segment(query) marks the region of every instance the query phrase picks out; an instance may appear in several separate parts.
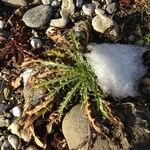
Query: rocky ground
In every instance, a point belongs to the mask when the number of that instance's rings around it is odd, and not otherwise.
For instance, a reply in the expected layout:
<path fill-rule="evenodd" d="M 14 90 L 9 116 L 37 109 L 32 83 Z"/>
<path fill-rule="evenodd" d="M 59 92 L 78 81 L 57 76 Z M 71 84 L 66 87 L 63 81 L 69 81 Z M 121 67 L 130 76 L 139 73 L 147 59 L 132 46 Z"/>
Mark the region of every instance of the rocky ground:
<path fill-rule="evenodd" d="M 0 96 L 0 144 L 1 150 L 38 150 L 42 149 L 53 150 L 86 150 L 90 149 L 95 150 L 130 150 L 150 150 L 150 97 L 150 70 L 149 72 L 150 60 L 150 4 L 149 0 L 31 0 L 1 0 L 0 3 Z M 65 53 L 65 49 L 71 49 L 77 39 L 78 44 L 75 48 L 83 54 L 88 52 L 87 46 L 90 43 L 110 43 L 131 44 L 144 49 L 143 62 L 147 70 L 144 76 L 141 77 L 138 82 L 138 92 L 137 96 L 131 97 L 132 94 L 124 98 L 114 98 L 111 93 L 104 95 L 105 102 L 104 107 L 109 117 L 107 118 L 103 113 L 98 111 L 91 90 L 87 97 L 84 91 L 83 98 L 90 97 L 89 102 L 83 103 L 80 100 L 82 96 L 79 91 L 73 95 L 75 87 L 69 92 L 69 84 L 64 83 L 61 77 L 66 75 L 63 69 L 67 68 L 65 64 L 74 66 L 76 58 L 74 58 L 70 52 Z M 76 40 L 74 42 L 70 37 L 71 32 Z M 61 63 L 61 68 L 58 68 L 58 62 Z M 45 84 L 45 80 L 53 86 Z M 53 66 L 49 68 L 47 62 Z M 73 94 L 72 102 L 69 101 Z M 51 60 L 57 62 L 54 65 Z M 72 59 L 68 59 L 70 54 Z M 70 103 L 66 103 L 67 98 Z M 80 90 L 84 89 L 84 85 Z M 67 93 L 67 97 L 63 96 Z M 87 71 L 84 76 L 85 79 Z"/>

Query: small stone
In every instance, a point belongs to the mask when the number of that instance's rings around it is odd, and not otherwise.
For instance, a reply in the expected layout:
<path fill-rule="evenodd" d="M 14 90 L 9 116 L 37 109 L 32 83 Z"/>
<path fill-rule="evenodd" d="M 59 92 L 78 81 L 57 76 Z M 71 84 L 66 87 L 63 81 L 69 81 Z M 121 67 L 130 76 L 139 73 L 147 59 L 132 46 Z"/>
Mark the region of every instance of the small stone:
<path fill-rule="evenodd" d="M 63 11 L 67 11 L 69 13 L 67 14 L 73 15 L 75 13 L 75 9 L 74 0 L 62 0 L 62 3 L 61 8 Z"/>
<path fill-rule="evenodd" d="M 20 78 L 24 79 L 23 80 L 24 88 L 28 83 L 28 81 L 31 76 L 35 74 L 35 71 L 34 70 L 30 68 L 31 69 L 27 68 L 24 72 L 20 74 Z"/>
<path fill-rule="evenodd" d="M 104 15 L 99 15 L 95 16 L 92 20 L 92 25 L 95 31 L 96 30 L 98 32 L 103 33 L 109 28 L 112 26 L 114 27 L 109 33 L 109 35 L 117 36 L 118 34 L 118 25 L 111 19 Z"/>
<path fill-rule="evenodd" d="M 46 5 L 51 4 L 51 1 L 53 0 L 42 0 L 42 3 Z"/>
<path fill-rule="evenodd" d="M 22 110 L 21 105 L 17 105 L 19 106 L 14 106 L 16 107 L 12 108 L 12 110 L 11 110 L 13 115 L 16 117 L 21 117 L 22 113 Z"/>
<path fill-rule="evenodd" d="M 14 122 L 10 124 L 10 127 L 9 125 L 8 130 L 10 130 L 12 134 L 15 134 L 16 135 L 20 138 L 24 140 L 25 142 L 29 142 L 31 139 L 32 135 L 30 131 L 29 130 L 31 129 L 25 129 L 27 130 L 22 129 L 20 124 L 19 123 L 17 119 L 15 120 L 14 121 Z"/>
<path fill-rule="evenodd" d="M 56 0 L 54 0 L 53 2 L 52 0 L 51 6 L 54 8 L 56 8 L 60 6 L 60 1 Z"/>
<path fill-rule="evenodd" d="M 66 27 L 66 26 L 68 23 L 69 22 L 69 18 L 68 18 L 62 17 L 64 18 L 55 19 L 51 19 L 50 26 L 55 27 L 62 28 Z"/>
<path fill-rule="evenodd" d="M 37 28 L 43 27 L 50 21 L 52 14 L 53 11 L 51 6 L 49 5 L 40 5 L 35 7 L 31 9 L 30 9 L 24 14 L 23 19 L 24 22 L 28 27 Z"/>
<path fill-rule="evenodd" d="M 55 27 L 49 27 L 46 31 L 47 36 L 49 37 L 49 35 L 55 34 L 56 31 L 57 33 L 57 28 Z"/>
<path fill-rule="evenodd" d="M 25 150 L 40 150 L 38 148 L 33 145 L 29 145 Z"/>
<path fill-rule="evenodd" d="M 15 150 L 17 150 L 21 148 L 21 142 L 18 136 L 14 135 L 9 135 L 8 137 L 8 141 Z"/>
<path fill-rule="evenodd" d="M 42 42 L 39 38 L 35 37 L 31 39 L 30 43 L 33 49 L 38 49 L 42 47 Z"/>
<path fill-rule="evenodd" d="M 86 117 L 83 110 L 81 109 L 81 105 L 77 105 L 73 107 L 70 111 L 64 118 L 62 124 L 62 130 L 69 147 L 69 149 L 76 149 L 78 145 L 80 145 L 89 135 L 90 130 L 90 126 L 87 119 L 86 118 Z M 86 143 L 86 145 L 82 147 L 84 148 L 88 145 Z"/>
<path fill-rule="evenodd" d="M 1 148 L 1 150 L 12 150 L 12 148 L 9 142 L 7 141 L 9 140 L 5 140 L 2 145 Z"/>
<path fill-rule="evenodd" d="M 5 119 L 5 125 L 8 127 L 10 124 L 10 120 L 9 119 Z"/>
<path fill-rule="evenodd" d="M 100 8 L 96 8 L 95 10 L 95 14 L 99 16 L 106 14 L 105 13 L 105 11 L 104 10 Z"/>
<path fill-rule="evenodd" d="M 112 3 L 108 5 L 106 9 L 109 14 L 113 14 L 116 10 L 116 3 Z"/>
<path fill-rule="evenodd" d="M 5 112 L 6 106 L 6 105 L 2 103 L 0 103 L 0 115 L 3 114 L 4 110 Z"/>
<path fill-rule="evenodd" d="M 76 0 L 76 7 L 78 8 L 82 8 L 83 4 L 84 4 L 84 0 Z"/>
<path fill-rule="evenodd" d="M 0 29 L 3 29 L 4 27 L 5 22 L 2 20 L 0 20 Z"/>
<path fill-rule="evenodd" d="M 4 114 L 5 118 L 11 119 L 13 117 L 11 113 L 8 112 Z"/>
<path fill-rule="evenodd" d="M 92 15 L 94 12 L 96 7 L 95 4 L 91 3 L 89 3 L 84 5 L 83 4 L 82 9 L 85 15 L 92 16 Z"/>

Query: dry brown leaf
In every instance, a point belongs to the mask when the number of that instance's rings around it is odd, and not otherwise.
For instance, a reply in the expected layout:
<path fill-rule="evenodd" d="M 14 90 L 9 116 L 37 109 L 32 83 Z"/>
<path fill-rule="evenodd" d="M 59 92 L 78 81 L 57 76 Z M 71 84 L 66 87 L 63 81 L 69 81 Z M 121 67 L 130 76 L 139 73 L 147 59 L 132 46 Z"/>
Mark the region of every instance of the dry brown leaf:
<path fill-rule="evenodd" d="M 41 103 L 41 104 L 37 106 L 33 109 L 26 112 L 26 114 L 31 115 L 32 114 L 36 114 L 42 109 L 46 107 L 47 107 L 47 106 L 51 101 L 52 103 L 52 101 L 54 97 L 53 96 L 49 96 L 47 100 Z"/>
<path fill-rule="evenodd" d="M 59 114 L 55 112 L 54 112 L 50 114 L 49 119 L 49 123 L 47 125 L 47 129 L 48 133 L 51 133 L 53 124 L 57 122 L 56 121 L 59 116 Z"/>
<path fill-rule="evenodd" d="M 19 87 L 21 84 L 21 79 L 22 78 L 18 77 L 11 82 L 11 86 L 15 89 Z"/>
<path fill-rule="evenodd" d="M 36 144 L 40 147 L 45 149 L 46 147 L 46 145 L 42 143 L 36 135 L 35 136 L 34 127 L 32 126 L 30 126 L 30 130 L 34 138 Z"/>

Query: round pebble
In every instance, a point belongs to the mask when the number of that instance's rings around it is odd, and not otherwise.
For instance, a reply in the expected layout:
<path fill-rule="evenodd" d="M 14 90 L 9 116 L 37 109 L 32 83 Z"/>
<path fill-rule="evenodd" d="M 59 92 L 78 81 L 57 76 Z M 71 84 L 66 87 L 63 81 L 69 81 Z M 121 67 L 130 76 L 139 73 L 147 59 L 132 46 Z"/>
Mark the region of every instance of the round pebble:
<path fill-rule="evenodd" d="M 96 13 L 99 17 L 100 16 L 105 14 L 105 11 L 104 10 L 100 8 L 96 8 L 95 11 L 95 15 Z"/>
<path fill-rule="evenodd" d="M 83 4 L 84 4 L 84 0 L 76 0 L 76 7 L 78 8 L 82 8 Z"/>
<path fill-rule="evenodd" d="M 8 141 L 12 147 L 16 150 L 20 149 L 21 145 L 21 142 L 18 136 L 14 135 L 9 135 L 8 137 Z"/>
<path fill-rule="evenodd" d="M 86 4 L 82 6 L 82 9 L 85 15 L 92 16 L 92 15 L 94 12 L 96 7 L 95 4 L 91 3 L 87 4 Z"/>
<path fill-rule="evenodd" d="M 56 8 L 60 6 L 60 1 L 56 0 L 54 0 L 53 2 L 52 0 L 51 6 L 54 8 Z"/>
<path fill-rule="evenodd" d="M 10 124 L 10 120 L 9 119 L 5 119 L 5 125 L 8 127 Z"/>
<path fill-rule="evenodd" d="M 12 111 L 13 116 L 17 117 L 21 117 L 22 113 L 22 109 L 20 105 L 17 106 L 13 107 L 15 108 L 12 108 L 11 112 Z"/>
<path fill-rule="evenodd" d="M 109 28 L 112 26 L 114 26 L 114 30 L 113 28 L 109 33 L 109 35 L 117 36 L 118 34 L 118 25 L 111 19 L 104 15 L 100 15 L 98 16 L 99 15 L 95 16 L 92 20 L 92 25 L 95 31 L 96 30 L 98 32 L 103 33 Z"/>
<path fill-rule="evenodd" d="M 23 16 L 23 20 L 25 24 L 29 27 L 35 28 L 39 28 L 43 27 L 50 21 L 52 14 L 53 11 L 51 6 L 49 5 L 41 5 L 37 6 L 33 8 L 28 10 Z"/>
<path fill-rule="evenodd" d="M 62 28 L 66 27 L 67 23 L 68 25 L 69 19 L 68 18 L 62 17 L 63 18 L 56 19 L 52 19 L 50 23 L 50 26 L 57 27 L 58 28 Z"/>
<path fill-rule="evenodd" d="M 30 43 L 32 47 L 32 48 L 37 49 L 41 48 L 42 46 L 42 42 L 39 38 L 35 37 L 31 39 Z"/>

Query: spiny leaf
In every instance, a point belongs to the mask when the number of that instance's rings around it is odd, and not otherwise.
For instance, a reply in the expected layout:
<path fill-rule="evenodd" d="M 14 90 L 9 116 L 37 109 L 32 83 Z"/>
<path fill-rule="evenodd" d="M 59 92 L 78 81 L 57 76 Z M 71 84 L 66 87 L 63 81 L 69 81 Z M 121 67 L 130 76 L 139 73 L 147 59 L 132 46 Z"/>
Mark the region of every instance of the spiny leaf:
<path fill-rule="evenodd" d="M 58 111 L 60 115 L 60 118 L 62 116 L 64 109 L 71 100 L 74 95 L 78 89 L 81 83 L 82 82 L 77 82 L 75 86 L 71 89 L 71 91 L 67 93 L 66 97 L 65 97 L 60 105 L 60 108 L 59 106 Z"/>

